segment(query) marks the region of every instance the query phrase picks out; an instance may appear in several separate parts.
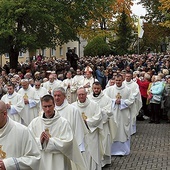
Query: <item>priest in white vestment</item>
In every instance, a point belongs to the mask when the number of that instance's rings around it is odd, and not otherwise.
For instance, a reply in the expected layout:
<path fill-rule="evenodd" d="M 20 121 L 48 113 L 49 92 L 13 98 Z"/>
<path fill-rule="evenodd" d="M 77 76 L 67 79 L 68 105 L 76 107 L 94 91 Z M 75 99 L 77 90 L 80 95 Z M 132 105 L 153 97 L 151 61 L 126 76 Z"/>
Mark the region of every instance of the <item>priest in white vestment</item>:
<path fill-rule="evenodd" d="M 94 78 L 92 74 L 92 72 L 88 71 L 85 72 L 85 77 L 81 80 L 80 85 L 80 87 L 84 87 L 89 95 L 92 91 L 92 86 L 95 80 L 96 81 L 98 80 Z"/>
<path fill-rule="evenodd" d="M 84 77 L 81 73 L 81 70 L 79 69 L 77 69 L 76 72 L 76 74 L 73 78 L 73 80 L 76 84 L 78 88 L 82 85 L 81 84 L 80 82 L 84 79 Z"/>
<path fill-rule="evenodd" d="M 66 93 L 64 89 L 65 88 L 60 87 L 59 88 L 55 88 L 53 91 L 53 95 L 55 102 L 55 109 L 60 115 L 61 116 L 68 120 L 72 128 L 73 132 L 74 135 L 81 152 L 84 152 L 85 150 L 84 142 L 85 136 L 88 132 L 88 130 L 84 123 L 83 119 L 78 110 L 76 107 L 68 103 L 67 99 L 66 98 Z"/>
<path fill-rule="evenodd" d="M 1 170 L 20 170 L 18 169 L 25 170 L 35 170 L 39 169 L 40 153 L 40 151 L 36 142 L 28 128 L 13 120 L 7 116 L 7 110 L 4 102 L 0 100 L 0 164 Z"/>
<path fill-rule="evenodd" d="M 113 116 L 112 109 L 112 99 L 108 97 L 108 96 L 103 93 L 101 84 L 98 82 L 94 82 L 92 87 L 93 91 L 88 97 L 89 99 L 94 101 L 97 102 L 101 109 L 103 122 L 103 131 L 104 137 L 102 141 L 101 140 L 104 151 L 104 154 L 101 160 L 102 166 L 103 167 L 108 164 L 111 164 L 111 145 L 116 134 L 117 130 L 117 126 L 112 116 Z"/>
<path fill-rule="evenodd" d="M 131 114 L 131 135 L 135 134 L 136 132 L 136 118 L 139 113 L 139 112 L 142 107 L 142 101 L 140 92 L 139 87 L 139 85 L 135 82 L 132 80 L 133 76 L 131 72 L 127 73 L 126 74 L 125 79 L 124 81 L 125 85 L 131 89 L 132 94 L 135 99 L 134 103 L 132 104 L 130 108 Z"/>
<path fill-rule="evenodd" d="M 42 87 L 41 82 L 40 80 L 35 80 L 35 84 L 33 88 L 34 88 L 38 95 L 40 99 L 44 96 L 44 95 L 49 94 L 46 88 Z M 42 109 L 41 104 L 41 99 L 40 101 L 38 105 L 38 112 L 40 113 Z"/>
<path fill-rule="evenodd" d="M 8 115 L 9 117 L 15 121 L 19 122 L 20 124 L 22 121 L 22 119 L 20 113 L 24 107 L 24 101 L 22 96 L 16 92 L 14 88 L 15 88 L 14 84 L 10 83 L 8 83 L 7 86 L 7 94 L 6 94 L 0 99 L 6 104 Z"/>
<path fill-rule="evenodd" d="M 116 78 L 116 84 L 105 89 L 105 94 L 112 98 L 112 109 L 114 121 L 116 122 L 117 126 L 117 132 L 112 145 L 111 154 L 114 155 L 128 155 L 130 152 L 130 130 L 131 118 L 130 107 L 133 103 L 134 101 L 134 97 L 132 96 L 131 91 L 123 82 L 123 76 L 121 75 L 117 75 Z"/>
<path fill-rule="evenodd" d="M 86 135 L 85 140 L 85 158 L 83 158 L 87 160 L 88 168 L 88 170 L 101 170 L 101 158 L 103 151 L 103 150 L 99 148 L 103 146 L 99 145 L 101 144 L 101 139 L 103 136 L 102 131 L 103 133 L 103 128 L 102 115 L 101 110 L 99 106 L 96 102 L 92 101 L 87 98 L 87 93 L 84 87 L 77 89 L 77 94 L 78 98 L 77 102 L 74 102 L 73 105 L 78 108 L 79 111 L 83 118 L 85 123 L 89 130 L 89 133 Z"/>
<path fill-rule="evenodd" d="M 64 87 L 66 91 L 66 95 L 68 103 L 70 103 L 70 104 L 76 101 L 77 97 L 77 86 L 76 81 L 75 83 L 73 77 L 72 79 L 72 75 L 71 71 L 68 71 L 66 76 L 67 78 L 63 80 Z"/>
<path fill-rule="evenodd" d="M 78 170 L 87 170 L 83 159 L 74 136 L 70 125 L 68 121 L 60 116 L 58 112 L 54 110 L 55 106 L 54 99 L 51 95 L 46 95 L 41 98 L 42 107 L 44 113 L 40 116 L 36 118 L 30 123 L 29 127 L 35 137 L 41 152 L 41 157 L 40 166 L 39 170 L 47 170 L 47 169 L 51 170 L 55 169 L 56 170 L 72 170 L 71 163 L 71 161 L 75 164 Z"/>
<path fill-rule="evenodd" d="M 46 88 L 49 94 L 52 94 L 52 90 L 57 87 L 63 87 L 63 82 L 61 80 L 55 79 L 54 74 L 50 74 L 49 76 L 49 80 L 47 82 L 43 83 L 43 87 Z"/>
<path fill-rule="evenodd" d="M 22 79 L 21 82 L 22 88 L 17 92 L 23 97 L 24 101 L 24 107 L 21 112 L 21 116 L 23 120 L 22 120 L 24 125 L 28 126 L 31 121 L 36 117 L 38 116 L 38 105 L 40 101 L 40 99 L 37 93 L 33 87 L 32 88 L 30 84 L 29 86 L 29 81 L 26 79 Z"/>

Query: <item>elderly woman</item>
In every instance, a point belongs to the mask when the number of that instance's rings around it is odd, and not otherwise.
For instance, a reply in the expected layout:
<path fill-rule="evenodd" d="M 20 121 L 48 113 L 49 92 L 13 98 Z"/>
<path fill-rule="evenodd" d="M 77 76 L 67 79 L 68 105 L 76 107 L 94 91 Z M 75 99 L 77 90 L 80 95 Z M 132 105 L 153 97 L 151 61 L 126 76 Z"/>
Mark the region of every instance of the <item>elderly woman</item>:
<path fill-rule="evenodd" d="M 140 78 L 142 79 L 137 78 L 137 83 L 139 86 L 140 91 L 142 99 L 142 109 L 143 113 L 141 111 L 139 114 L 137 118 L 137 120 L 144 120 L 143 116 L 145 116 L 149 117 L 149 115 L 150 117 L 148 108 L 147 103 L 147 99 L 148 95 L 147 94 L 147 90 L 149 86 L 150 82 L 150 78 L 151 78 L 149 74 L 148 73 L 144 73 L 144 77 Z M 142 114 L 144 113 L 144 115 Z"/>
<path fill-rule="evenodd" d="M 151 111 L 151 115 L 149 124 L 150 123 L 156 123 L 156 124 L 160 123 L 160 114 L 161 104 L 162 96 L 164 88 L 164 82 L 161 81 L 161 77 L 159 76 L 155 76 L 155 80 L 152 84 L 151 89 L 150 87 L 150 92 L 153 96 L 150 101 Z"/>

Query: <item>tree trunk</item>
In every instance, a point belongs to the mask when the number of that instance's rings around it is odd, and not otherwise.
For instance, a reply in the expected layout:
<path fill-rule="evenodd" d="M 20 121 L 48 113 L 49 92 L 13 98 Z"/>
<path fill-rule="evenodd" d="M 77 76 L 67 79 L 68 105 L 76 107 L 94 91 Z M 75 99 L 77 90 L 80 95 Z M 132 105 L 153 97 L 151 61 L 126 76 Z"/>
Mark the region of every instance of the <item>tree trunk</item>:
<path fill-rule="evenodd" d="M 9 56 L 10 66 L 11 69 L 15 69 L 17 71 L 18 62 L 19 50 L 17 50 L 12 47 L 11 48 L 9 52 Z"/>

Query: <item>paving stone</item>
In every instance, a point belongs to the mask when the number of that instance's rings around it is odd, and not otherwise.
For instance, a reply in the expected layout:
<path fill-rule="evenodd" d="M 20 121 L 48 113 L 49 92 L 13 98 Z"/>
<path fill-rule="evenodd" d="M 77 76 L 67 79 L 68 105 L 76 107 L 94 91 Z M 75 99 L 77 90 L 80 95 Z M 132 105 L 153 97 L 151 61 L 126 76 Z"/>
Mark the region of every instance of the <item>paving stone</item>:
<path fill-rule="evenodd" d="M 160 124 L 149 124 L 148 120 L 144 120 L 146 121 L 137 121 L 137 133 L 131 136 L 131 151 L 130 155 L 122 157 L 112 156 L 112 162 L 111 166 L 104 167 L 103 170 L 170 170 L 170 125 L 165 122 L 161 122 Z"/>

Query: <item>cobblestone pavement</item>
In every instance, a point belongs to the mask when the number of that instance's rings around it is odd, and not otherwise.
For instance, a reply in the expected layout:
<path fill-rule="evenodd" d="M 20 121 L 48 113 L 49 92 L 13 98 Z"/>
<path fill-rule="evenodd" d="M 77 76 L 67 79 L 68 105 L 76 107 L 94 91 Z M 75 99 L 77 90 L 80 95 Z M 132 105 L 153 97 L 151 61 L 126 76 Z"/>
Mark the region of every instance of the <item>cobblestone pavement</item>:
<path fill-rule="evenodd" d="M 147 119 L 144 121 L 137 121 L 137 133 L 132 136 L 131 141 L 131 151 L 130 155 L 122 157 L 113 156 L 112 158 L 112 162 L 111 166 L 104 167 L 103 170 L 170 170 L 170 124 L 166 123 L 167 122 L 162 122 L 159 124 L 149 124 Z"/>

